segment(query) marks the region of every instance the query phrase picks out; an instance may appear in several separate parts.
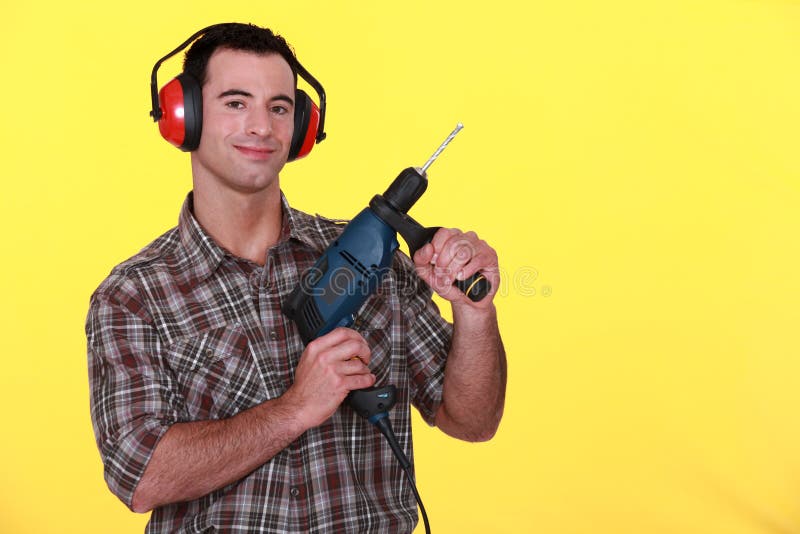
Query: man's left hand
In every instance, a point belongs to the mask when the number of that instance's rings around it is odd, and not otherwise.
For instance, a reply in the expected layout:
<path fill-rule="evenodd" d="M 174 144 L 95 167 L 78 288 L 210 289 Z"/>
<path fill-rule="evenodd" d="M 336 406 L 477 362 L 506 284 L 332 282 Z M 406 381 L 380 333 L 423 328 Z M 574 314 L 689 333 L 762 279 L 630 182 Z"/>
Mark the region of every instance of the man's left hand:
<path fill-rule="evenodd" d="M 472 231 L 465 233 L 457 229 L 441 228 L 434 236 L 431 242 L 417 251 L 413 258 L 418 274 L 436 293 L 456 307 L 467 306 L 475 308 L 489 308 L 498 289 L 500 281 L 497 252 Z M 453 285 L 455 280 L 464 280 L 481 271 L 491 285 L 490 292 L 480 301 L 472 302 L 463 292 Z"/>

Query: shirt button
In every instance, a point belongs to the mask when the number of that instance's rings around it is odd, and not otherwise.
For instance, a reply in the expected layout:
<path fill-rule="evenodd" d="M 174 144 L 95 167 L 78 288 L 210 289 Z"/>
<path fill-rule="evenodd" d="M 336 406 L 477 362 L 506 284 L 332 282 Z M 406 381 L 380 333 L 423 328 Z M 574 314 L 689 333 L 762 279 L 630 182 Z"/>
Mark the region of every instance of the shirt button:
<path fill-rule="evenodd" d="M 270 340 L 275 341 L 278 339 L 278 335 L 276 331 L 275 330 L 271 330 L 269 333 L 269 336 Z"/>
<path fill-rule="evenodd" d="M 257 271 L 252 272 L 249 278 L 249 281 L 252 287 L 257 290 L 259 286 L 260 270 L 255 270 Z"/>
<path fill-rule="evenodd" d="M 292 487 L 290 490 L 290 492 L 291 496 L 296 498 L 297 497 L 300 495 L 300 490 L 296 487 Z"/>

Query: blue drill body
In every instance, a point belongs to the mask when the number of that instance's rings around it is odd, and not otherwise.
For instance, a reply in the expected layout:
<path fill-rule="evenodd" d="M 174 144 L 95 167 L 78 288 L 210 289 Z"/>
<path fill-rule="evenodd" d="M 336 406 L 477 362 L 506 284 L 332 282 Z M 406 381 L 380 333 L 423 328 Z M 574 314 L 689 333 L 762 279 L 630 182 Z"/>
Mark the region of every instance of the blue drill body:
<path fill-rule="evenodd" d="M 300 311 L 303 316 L 302 324 L 298 323 L 303 338 L 306 343 L 339 327 L 350 327 L 353 323 L 355 314 L 373 292 L 374 293 L 391 266 L 393 255 L 399 246 L 394 230 L 372 212 L 371 208 L 365 208 L 346 226 L 340 237 L 333 242 L 306 275 L 306 279 L 300 284 L 301 291 L 309 291 L 304 305 Z"/>

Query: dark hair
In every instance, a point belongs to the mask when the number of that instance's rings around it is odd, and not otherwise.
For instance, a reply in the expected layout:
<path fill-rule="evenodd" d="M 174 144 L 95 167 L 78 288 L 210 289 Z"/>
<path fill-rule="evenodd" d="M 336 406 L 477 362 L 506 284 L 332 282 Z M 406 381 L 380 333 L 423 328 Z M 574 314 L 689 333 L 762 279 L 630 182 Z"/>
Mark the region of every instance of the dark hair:
<path fill-rule="evenodd" d="M 224 23 L 212 27 L 191 45 L 185 56 L 183 68 L 184 72 L 190 74 L 203 85 L 206 81 L 208 61 L 214 52 L 220 48 L 244 51 L 267 55 L 276 53 L 282 56 L 288 63 L 297 82 L 296 58 L 293 51 L 283 37 L 274 33 L 269 29 L 256 26 L 252 24 L 232 23 Z"/>

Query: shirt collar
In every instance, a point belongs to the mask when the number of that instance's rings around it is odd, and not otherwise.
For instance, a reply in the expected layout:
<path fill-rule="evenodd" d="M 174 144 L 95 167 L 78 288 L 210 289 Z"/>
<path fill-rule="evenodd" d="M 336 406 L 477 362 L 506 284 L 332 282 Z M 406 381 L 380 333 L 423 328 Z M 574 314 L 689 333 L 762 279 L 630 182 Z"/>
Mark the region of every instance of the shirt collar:
<path fill-rule="evenodd" d="M 234 255 L 220 246 L 213 239 L 201 226 L 193 214 L 193 193 L 189 192 L 181 208 L 178 227 L 181 242 L 191 267 L 193 277 L 203 280 L 217 269 L 226 256 L 235 257 Z M 318 226 L 316 218 L 290 207 L 285 196 L 281 191 L 282 225 L 278 246 L 291 239 L 295 239 L 315 250 L 321 252 L 328 245 L 320 239 Z"/>
<path fill-rule="evenodd" d="M 224 258 L 228 253 L 213 240 L 203 229 L 193 214 L 193 193 L 189 192 L 182 206 L 179 218 L 178 229 L 180 240 L 191 268 L 192 277 L 202 280 L 215 271 Z"/>
<path fill-rule="evenodd" d="M 290 238 L 297 240 L 301 242 L 317 252 L 323 252 L 328 245 L 328 241 L 325 238 L 321 230 L 318 218 L 290 207 L 286 198 L 282 193 L 281 195 L 284 218 L 281 241 Z"/>

